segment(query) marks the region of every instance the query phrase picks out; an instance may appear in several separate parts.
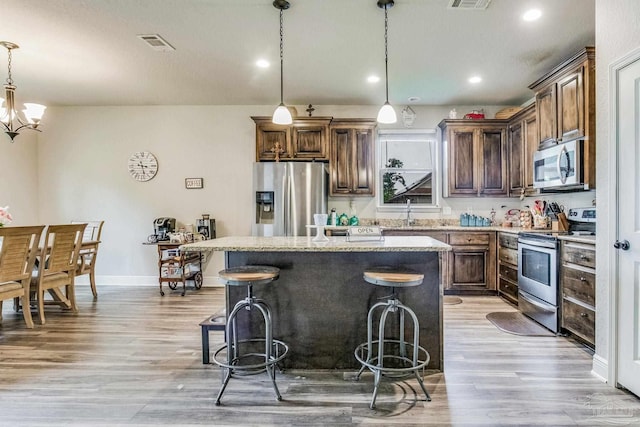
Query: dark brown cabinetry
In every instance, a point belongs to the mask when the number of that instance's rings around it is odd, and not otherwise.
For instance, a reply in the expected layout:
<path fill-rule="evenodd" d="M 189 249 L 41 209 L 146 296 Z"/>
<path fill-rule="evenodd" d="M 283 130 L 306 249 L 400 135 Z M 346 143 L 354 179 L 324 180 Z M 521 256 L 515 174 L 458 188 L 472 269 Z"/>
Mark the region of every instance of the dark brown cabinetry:
<path fill-rule="evenodd" d="M 583 159 L 584 165 L 584 182 L 589 184 L 591 188 L 595 188 L 595 56 L 595 47 L 586 47 L 569 58 L 529 86 L 536 94 L 536 109 L 539 146 L 543 148 L 578 138 L 585 138 Z"/>
<path fill-rule="evenodd" d="M 331 122 L 330 131 L 330 196 L 337 196 L 343 195 L 352 196 L 366 195 L 371 196 L 375 194 L 375 187 L 374 180 L 375 168 L 374 145 L 376 121 L 368 119 L 335 119 Z"/>
<path fill-rule="evenodd" d="M 517 240 L 517 234 L 502 232 L 498 232 L 497 236 L 498 244 L 498 288 L 499 294 L 513 304 L 518 304 L 518 263 Z"/>
<path fill-rule="evenodd" d="M 490 291 L 495 294 L 496 286 L 496 232 L 472 232 L 460 231 L 460 232 L 448 232 L 449 242 L 453 250 L 449 253 L 448 270 L 448 278 L 445 289 L 449 293 L 455 294 L 466 293 L 486 293 Z"/>
<path fill-rule="evenodd" d="M 539 143 L 535 104 L 532 104 L 509 119 L 508 134 L 509 180 L 509 192 L 511 196 L 532 195 L 535 191 L 533 185 L 533 156 L 538 147 L 538 141 Z"/>
<path fill-rule="evenodd" d="M 563 329 L 571 333 L 590 345 L 595 347 L 595 245 L 563 240 L 561 247 L 560 287 L 562 297 L 561 318 L 561 325 Z"/>
<path fill-rule="evenodd" d="M 483 196 L 496 197 L 508 195 L 506 133 L 508 121 L 504 120 L 443 120 L 439 125 L 442 132 L 445 160 L 444 164 L 445 170 L 443 174 L 445 180 L 444 189 L 444 197 L 470 197 Z"/>
<path fill-rule="evenodd" d="M 292 125 L 276 125 L 271 122 L 271 117 L 252 117 L 256 125 L 256 161 L 271 161 L 276 159 L 276 146 L 278 147 L 280 160 L 287 161 L 308 161 L 312 160 L 323 161 L 329 161 L 329 125 L 331 121 L 331 117 L 296 118 Z"/>

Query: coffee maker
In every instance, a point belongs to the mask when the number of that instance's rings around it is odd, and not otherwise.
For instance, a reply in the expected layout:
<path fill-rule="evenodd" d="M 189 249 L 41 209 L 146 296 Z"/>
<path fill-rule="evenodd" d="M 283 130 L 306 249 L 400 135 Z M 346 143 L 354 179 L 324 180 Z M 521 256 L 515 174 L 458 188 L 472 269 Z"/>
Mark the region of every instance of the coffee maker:
<path fill-rule="evenodd" d="M 169 233 L 175 232 L 175 225 L 176 221 L 175 218 L 163 217 L 154 220 L 154 233 L 156 237 L 156 241 L 165 241 L 169 240 L 168 232 Z"/>

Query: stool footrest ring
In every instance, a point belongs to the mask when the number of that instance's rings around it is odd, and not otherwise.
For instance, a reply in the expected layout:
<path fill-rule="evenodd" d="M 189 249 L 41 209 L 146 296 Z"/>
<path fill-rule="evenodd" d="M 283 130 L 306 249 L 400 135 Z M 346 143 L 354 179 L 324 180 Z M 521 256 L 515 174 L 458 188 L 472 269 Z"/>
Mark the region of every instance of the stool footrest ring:
<path fill-rule="evenodd" d="M 414 361 L 410 358 L 405 356 L 384 354 L 383 359 L 382 366 L 378 366 L 378 356 L 371 357 L 367 350 L 369 343 L 365 342 L 358 346 L 354 352 L 354 355 L 361 364 L 373 372 L 379 371 L 385 376 L 397 378 L 411 374 L 419 370 L 423 370 L 428 364 L 430 360 L 430 356 L 428 352 L 425 348 L 418 346 L 418 360 Z M 403 367 L 384 367 L 384 361 L 388 359 L 399 360 L 412 364 L 411 366 Z M 404 342 L 404 345 L 411 349 L 408 354 L 413 353 L 413 344 L 409 342 Z M 398 340 L 385 340 L 385 344 L 388 343 L 403 344 Z M 379 341 L 377 340 L 371 342 L 376 349 Z"/>
<path fill-rule="evenodd" d="M 248 375 L 260 373 L 265 371 L 267 367 L 275 365 L 283 359 L 287 354 L 289 350 L 288 346 L 280 340 L 272 339 L 273 353 L 267 357 L 270 359 L 260 363 L 248 364 L 240 364 L 241 360 L 251 358 L 249 357 L 259 358 L 257 357 L 265 358 L 268 356 L 263 353 L 246 353 L 234 359 L 229 363 L 225 354 L 224 361 L 219 355 L 228 349 L 228 345 L 224 345 L 218 348 L 213 355 L 213 359 L 214 363 L 223 368 L 230 369 L 239 375 Z M 266 339 L 249 339 L 238 341 L 238 344 L 255 343 L 264 343 Z"/>

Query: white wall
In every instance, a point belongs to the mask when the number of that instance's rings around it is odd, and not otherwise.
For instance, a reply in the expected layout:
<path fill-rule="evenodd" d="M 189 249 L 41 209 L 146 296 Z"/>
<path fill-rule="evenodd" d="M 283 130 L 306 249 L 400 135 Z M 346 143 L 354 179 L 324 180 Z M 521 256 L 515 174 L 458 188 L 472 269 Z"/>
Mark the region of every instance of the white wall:
<path fill-rule="evenodd" d="M 38 149 L 37 140 L 38 132 L 24 130 L 15 139 L 13 143 L 3 131 L 0 135 L 0 207 L 10 206 L 9 211 L 13 218 L 12 226 L 31 225 L 39 223 L 38 214 L 38 170 L 37 155 Z"/>
<path fill-rule="evenodd" d="M 614 142 L 610 140 L 610 115 L 609 66 L 618 59 L 640 47 L 640 0 L 596 0 L 596 75 L 597 83 L 596 96 L 597 150 L 596 154 L 597 164 L 597 187 L 602 194 L 601 199 L 604 201 L 610 192 L 614 192 L 617 184 L 609 181 L 609 165 L 615 149 Z M 596 297 L 597 302 L 596 325 L 596 355 L 594 359 L 594 371 L 604 378 L 608 378 L 607 365 L 610 351 L 609 320 L 609 298 L 610 286 L 616 286 L 608 282 L 609 272 L 614 266 L 610 265 L 611 244 L 617 237 L 610 233 L 610 224 L 615 222 L 614 206 L 603 202 L 598 210 L 597 257 L 596 278 L 597 282 Z"/>

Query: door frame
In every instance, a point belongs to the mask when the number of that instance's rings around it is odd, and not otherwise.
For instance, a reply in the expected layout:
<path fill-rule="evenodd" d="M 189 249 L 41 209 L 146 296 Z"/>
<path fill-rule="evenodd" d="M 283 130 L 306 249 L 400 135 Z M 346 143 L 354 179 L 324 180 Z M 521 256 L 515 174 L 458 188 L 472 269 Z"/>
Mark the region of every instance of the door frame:
<path fill-rule="evenodd" d="M 618 88 L 620 71 L 629 65 L 640 60 L 640 48 L 631 51 L 609 65 L 609 100 L 610 104 L 609 131 L 609 139 L 610 145 L 613 149 L 613 155 L 609 156 L 609 172 L 608 176 L 609 182 L 609 189 L 615 191 L 608 191 L 608 213 L 606 217 L 611 219 L 605 224 L 599 223 L 598 226 L 606 230 L 604 239 L 596 244 L 600 245 L 604 243 L 606 249 L 604 257 L 608 258 L 609 273 L 607 277 L 609 301 L 608 308 L 609 333 L 607 362 L 608 383 L 615 388 L 618 384 L 618 299 L 619 295 L 618 290 L 619 277 L 618 264 L 618 251 L 612 249 L 612 242 L 618 238 L 619 230 L 619 214 L 618 203 L 619 199 L 618 160 L 620 149 L 619 133 L 617 124 L 619 112 L 618 103 Z M 598 361 L 594 359 L 594 367 Z"/>

